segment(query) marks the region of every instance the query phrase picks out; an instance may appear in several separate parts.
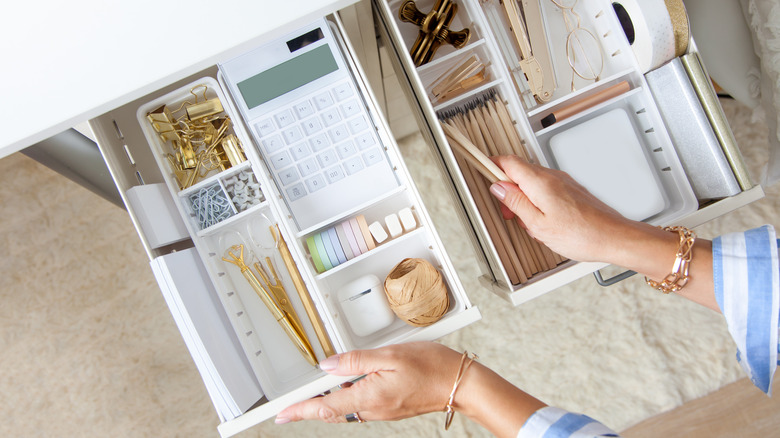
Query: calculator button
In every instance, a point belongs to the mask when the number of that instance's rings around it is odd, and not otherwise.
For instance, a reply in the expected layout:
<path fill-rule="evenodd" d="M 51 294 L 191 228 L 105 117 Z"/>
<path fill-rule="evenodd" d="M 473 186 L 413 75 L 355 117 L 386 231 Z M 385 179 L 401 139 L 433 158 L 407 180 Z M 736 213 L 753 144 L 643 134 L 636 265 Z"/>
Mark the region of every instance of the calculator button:
<path fill-rule="evenodd" d="M 282 128 L 289 125 L 295 121 L 294 117 L 291 110 L 288 109 L 276 114 L 274 117 L 279 127 Z"/>
<path fill-rule="evenodd" d="M 307 194 L 306 190 L 302 183 L 298 183 L 286 189 L 286 192 L 290 201 L 294 201 L 303 197 Z"/>
<path fill-rule="evenodd" d="M 313 117 L 303 122 L 303 126 L 304 130 L 309 137 L 322 129 L 322 126 L 318 119 Z"/>
<path fill-rule="evenodd" d="M 348 121 L 347 123 L 352 134 L 356 134 L 367 129 L 368 127 L 365 117 L 359 116 Z"/>
<path fill-rule="evenodd" d="M 312 193 L 320 189 L 325 187 L 327 184 L 322 174 L 318 174 L 313 177 L 306 180 L 306 185 L 310 193 Z"/>
<path fill-rule="evenodd" d="M 341 105 L 341 110 L 345 118 L 348 118 L 360 112 L 360 108 L 358 105 L 357 101 L 354 99 Z"/>
<path fill-rule="evenodd" d="M 322 112 L 321 117 L 326 126 L 332 126 L 337 123 L 341 120 L 341 118 L 336 108 L 332 108 Z"/>
<path fill-rule="evenodd" d="M 266 136 L 274 132 L 276 128 L 273 123 L 273 122 L 269 117 L 254 125 L 259 133 L 261 137 Z"/>
<path fill-rule="evenodd" d="M 362 134 L 356 137 L 355 140 L 360 150 L 364 150 L 371 146 L 375 145 L 376 142 L 372 134 L 370 132 L 368 133 Z"/>
<path fill-rule="evenodd" d="M 374 148 L 370 150 L 362 154 L 362 155 L 367 167 L 380 162 L 383 161 L 382 151 L 378 148 Z"/>
<path fill-rule="evenodd" d="M 298 172 L 295 167 L 291 167 L 281 171 L 278 175 L 283 186 L 286 186 L 298 180 L 299 176 Z"/>
<path fill-rule="evenodd" d="M 262 143 L 264 147 L 269 154 L 276 152 L 281 149 L 284 145 L 282 138 L 278 135 L 274 135 L 264 139 L 263 138 Z"/>
<path fill-rule="evenodd" d="M 335 102 L 327 91 L 315 97 L 314 100 L 316 107 L 321 110 L 330 106 Z"/>
<path fill-rule="evenodd" d="M 325 174 L 331 184 L 343 178 L 346 176 L 339 165 L 333 167 L 326 170 Z"/>
<path fill-rule="evenodd" d="M 348 134 L 345 125 L 341 124 L 332 129 L 328 131 L 330 138 L 333 143 L 337 143 L 344 140 L 348 138 Z"/>
<path fill-rule="evenodd" d="M 353 95 L 353 91 L 351 86 L 349 83 L 345 83 L 334 87 L 333 92 L 337 100 L 341 101 Z"/>
<path fill-rule="evenodd" d="M 278 170 L 282 169 L 292 164 L 289 154 L 285 151 L 279 153 L 270 157 L 270 161 L 275 169 Z"/>
<path fill-rule="evenodd" d="M 344 166 L 348 175 L 351 175 L 356 173 L 363 169 L 363 164 L 360 157 L 353 157 L 348 160 L 344 161 Z"/>
<path fill-rule="evenodd" d="M 306 99 L 306 101 L 300 103 L 294 106 L 299 119 L 303 119 L 312 115 L 315 111 L 310 101 Z"/>
<path fill-rule="evenodd" d="M 309 142 L 312 148 L 315 152 L 319 152 L 328 147 L 330 143 L 326 135 L 324 133 L 315 136 L 310 139 Z"/>
<path fill-rule="evenodd" d="M 301 174 L 301 175 L 305 177 L 314 173 L 318 171 L 319 167 L 314 157 L 310 158 L 298 164 Z"/>
<path fill-rule="evenodd" d="M 291 148 L 290 151 L 292 155 L 296 162 L 301 160 L 311 154 L 310 150 L 306 143 L 299 143 Z"/>
<path fill-rule="evenodd" d="M 340 144 L 336 146 L 338 153 L 342 160 L 350 156 L 354 155 L 357 151 L 352 141 L 348 141 Z"/>
<path fill-rule="evenodd" d="M 321 167 L 325 168 L 338 162 L 338 159 L 334 150 L 333 149 L 329 149 L 322 153 L 317 156 L 319 163 Z"/>
<path fill-rule="evenodd" d="M 293 126 L 293 127 L 283 130 L 282 133 L 287 143 L 287 144 L 291 144 L 301 140 L 303 138 L 303 134 L 298 126 Z"/>

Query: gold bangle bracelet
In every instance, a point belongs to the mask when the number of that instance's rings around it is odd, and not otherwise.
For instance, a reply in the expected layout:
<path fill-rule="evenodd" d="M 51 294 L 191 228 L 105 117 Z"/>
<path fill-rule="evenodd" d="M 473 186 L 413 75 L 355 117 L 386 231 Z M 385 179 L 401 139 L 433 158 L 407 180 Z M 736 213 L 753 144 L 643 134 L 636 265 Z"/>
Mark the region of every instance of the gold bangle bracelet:
<path fill-rule="evenodd" d="M 451 392 L 445 407 L 446 415 L 444 429 L 448 430 L 454 417 L 454 406 L 453 406 L 455 394 L 461 381 L 467 370 L 474 360 L 478 358 L 477 354 L 472 354 L 470 358 L 468 351 L 464 351 L 460 363 L 459 369 Z"/>
<path fill-rule="evenodd" d="M 662 228 L 667 231 L 677 232 L 679 235 L 679 243 L 674 264 L 671 272 L 660 282 L 645 278 L 646 283 L 651 287 L 660 291 L 666 294 L 679 291 L 687 284 L 690 279 L 689 274 L 689 268 L 692 257 L 692 252 L 696 237 L 695 233 L 687 228 L 680 226 Z"/>

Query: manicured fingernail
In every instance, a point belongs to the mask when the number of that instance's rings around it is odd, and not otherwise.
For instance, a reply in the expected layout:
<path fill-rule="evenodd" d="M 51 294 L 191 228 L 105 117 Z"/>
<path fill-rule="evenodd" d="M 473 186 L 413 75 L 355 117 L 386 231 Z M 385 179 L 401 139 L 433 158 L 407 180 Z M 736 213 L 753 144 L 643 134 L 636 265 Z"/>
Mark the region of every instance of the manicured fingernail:
<path fill-rule="evenodd" d="M 492 184 L 490 188 L 490 192 L 498 199 L 502 201 L 503 201 L 506 196 L 506 189 L 501 185 L 497 183 L 493 184 Z"/>
<path fill-rule="evenodd" d="M 339 357 L 338 355 L 334 355 L 330 357 L 329 357 L 322 361 L 321 361 L 319 365 L 321 370 L 326 371 L 330 371 L 336 369 L 337 366 L 339 361 Z"/>
<path fill-rule="evenodd" d="M 277 416 L 275 420 L 275 424 L 285 424 L 290 422 L 291 421 L 289 418 L 281 417 Z"/>

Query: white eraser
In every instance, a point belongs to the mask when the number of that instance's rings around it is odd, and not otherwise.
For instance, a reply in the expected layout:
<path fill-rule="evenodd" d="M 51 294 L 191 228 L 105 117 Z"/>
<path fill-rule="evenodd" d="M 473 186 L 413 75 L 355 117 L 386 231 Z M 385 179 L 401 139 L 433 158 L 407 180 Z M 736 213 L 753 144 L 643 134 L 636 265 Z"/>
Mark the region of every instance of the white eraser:
<path fill-rule="evenodd" d="M 396 214 L 392 214 L 385 217 L 385 222 L 387 226 L 389 232 L 392 237 L 395 238 L 401 235 L 403 231 L 401 224 L 397 215 Z"/>
<path fill-rule="evenodd" d="M 405 231 L 408 232 L 416 228 L 417 226 L 416 220 L 411 208 L 407 207 L 399 211 L 398 215 Z"/>
<path fill-rule="evenodd" d="M 378 245 L 385 241 L 388 237 L 387 233 L 382 226 L 377 220 L 370 225 L 369 226 L 369 230 L 371 234 L 374 238 Z"/>

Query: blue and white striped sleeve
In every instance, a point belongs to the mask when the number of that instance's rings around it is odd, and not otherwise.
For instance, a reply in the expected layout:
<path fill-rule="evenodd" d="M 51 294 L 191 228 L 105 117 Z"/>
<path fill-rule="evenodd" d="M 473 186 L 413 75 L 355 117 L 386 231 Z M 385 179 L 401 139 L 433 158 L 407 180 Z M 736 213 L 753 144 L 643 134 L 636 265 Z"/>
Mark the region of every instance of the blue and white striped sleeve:
<path fill-rule="evenodd" d="M 583 438 L 606 437 L 619 437 L 616 433 L 597 421 L 585 415 L 572 413 L 559 408 L 549 406 L 541 409 L 532 414 L 518 432 L 517 438 Z"/>
<path fill-rule="evenodd" d="M 771 382 L 778 363 L 778 323 L 780 303 L 780 267 L 778 263 L 778 244 L 774 228 L 768 225 L 741 233 L 732 233 L 713 239 L 713 268 L 715 297 L 727 323 L 729 331 L 737 346 L 737 359 L 746 374 L 757 387 L 771 396 Z"/>

